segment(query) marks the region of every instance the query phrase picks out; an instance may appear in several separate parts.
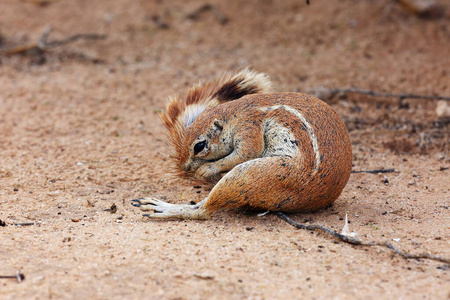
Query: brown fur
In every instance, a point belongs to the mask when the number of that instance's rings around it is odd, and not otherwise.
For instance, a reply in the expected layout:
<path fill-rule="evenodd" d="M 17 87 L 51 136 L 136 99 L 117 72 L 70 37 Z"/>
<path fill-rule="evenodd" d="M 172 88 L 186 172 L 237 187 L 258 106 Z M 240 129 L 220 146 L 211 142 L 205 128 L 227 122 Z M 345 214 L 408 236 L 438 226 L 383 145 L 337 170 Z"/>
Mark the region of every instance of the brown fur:
<path fill-rule="evenodd" d="M 204 107 L 205 110 L 226 102 L 241 98 L 246 95 L 260 93 L 270 92 L 272 90 L 270 81 L 266 75 L 261 73 L 257 73 L 248 69 L 245 69 L 237 74 L 224 76 L 219 80 L 203 84 L 198 84 L 189 89 L 185 98 L 174 97 L 170 98 L 166 106 L 166 112 L 160 113 L 160 117 L 164 125 L 169 132 L 169 138 L 175 152 L 170 156 L 174 162 L 178 175 L 182 177 L 186 177 L 186 173 L 179 169 L 179 165 L 183 148 L 183 143 L 186 126 L 183 121 L 184 115 L 188 109 L 195 106 Z M 194 114 L 193 121 L 197 117 Z"/>
<path fill-rule="evenodd" d="M 189 145 L 219 116 L 226 125 L 222 131 L 231 130 L 234 142 L 243 150 L 234 156 L 230 154 L 214 162 L 204 161 L 197 170 L 192 170 L 197 177 L 209 178 L 202 169 L 208 166 L 219 173 L 229 172 L 223 179 L 219 181 L 211 192 L 205 205 L 205 209 L 213 211 L 218 209 L 248 206 L 259 209 L 290 212 L 318 210 L 337 199 L 349 179 L 352 161 L 351 145 L 345 126 L 338 115 L 324 102 L 316 98 L 296 93 L 282 93 L 276 94 L 250 95 L 205 111 L 186 132 L 182 165 L 187 160 Z M 290 157 L 284 156 L 264 157 L 265 148 L 263 124 L 266 119 L 272 119 L 292 132 L 298 147 L 297 154 Z M 265 112 L 260 107 L 269 107 L 274 105 L 285 105 L 293 108 L 302 114 L 311 125 L 318 142 L 321 161 L 317 171 L 315 171 L 315 155 L 310 136 L 304 126 L 294 115 L 285 111 L 276 110 Z M 217 181 L 217 177 L 211 177 L 211 181 Z M 219 139 L 210 143 L 220 143 Z M 249 161 L 258 158 L 259 160 Z"/>
<path fill-rule="evenodd" d="M 327 206 L 338 198 L 345 186 L 351 173 L 352 157 L 351 143 L 345 126 L 339 116 L 324 102 L 314 97 L 296 93 L 265 93 L 247 94 L 264 90 L 261 86 L 270 86 L 265 77 L 246 72 L 215 83 L 195 87 L 189 91 L 185 101 L 174 99 L 168 105 L 167 114 L 162 115 L 163 122 L 169 130 L 176 152 L 175 158 L 180 174 L 193 176 L 216 184 L 206 199 L 195 205 L 175 205 L 151 198 L 137 199 L 135 206 L 154 212 L 148 216 L 154 218 L 204 218 L 216 210 L 246 207 L 262 210 L 293 212 L 313 211 Z M 195 105 L 204 105 L 204 111 L 197 111 Z M 265 80 L 249 80 L 246 76 Z M 260 86 L 253 84 L 247 82 L 261 82 Z M 237 99 L 243 93 L 247 95 Z M 195 112 L 191 117 L 190 110 Z"/>

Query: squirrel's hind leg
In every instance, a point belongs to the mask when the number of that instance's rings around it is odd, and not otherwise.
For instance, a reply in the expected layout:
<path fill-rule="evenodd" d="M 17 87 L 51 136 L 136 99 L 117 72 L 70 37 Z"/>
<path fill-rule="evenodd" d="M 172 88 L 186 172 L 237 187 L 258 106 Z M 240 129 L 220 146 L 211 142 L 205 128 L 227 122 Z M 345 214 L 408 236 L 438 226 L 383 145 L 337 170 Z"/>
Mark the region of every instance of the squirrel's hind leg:
<path fill-rule="evenodd" d="M 309 173 L 304 165 L 304 159 L 300 156 L 292 158 L 290 157 L 276 156 L 278 157 L 267 157 L 257 158 L 240 164 L 236 166 L 229 172 L 214 186 L 207 199 L 205 205 L 205 209 L 212 212 L 223 209 L 232 209 L 242 207 L 247 207 L 258 210 L 281 211 L 287 212 L 302 211 L 307 205 L 308 199 L 312 198 L 308 194 L 312 194 L 310 186 L 303 183 L 307 181 L 304 176 Z"/>
<path fill-rule="evenodd" d="M 168 203 L 154 198 L 142 198 L 138 199 L 132 200 L 132 205 L 138 207 L 143 211 L 148 211 L 151 213 L 143 215 L 153 219 L 204 219 L 208 218 L 208 213 L 204 208 L 205 200 L 193 205 L 173 204 Z"/>

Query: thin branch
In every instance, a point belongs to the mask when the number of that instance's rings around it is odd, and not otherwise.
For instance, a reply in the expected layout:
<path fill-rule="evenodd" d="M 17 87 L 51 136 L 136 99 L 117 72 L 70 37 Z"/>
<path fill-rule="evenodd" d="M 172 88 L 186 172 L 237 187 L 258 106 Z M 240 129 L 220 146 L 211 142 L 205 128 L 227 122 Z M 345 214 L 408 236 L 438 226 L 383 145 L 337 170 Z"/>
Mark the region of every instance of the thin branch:
<path fill-rule="evenodd" d="M 354 170 L 350 172 L 352 173 L 367 173 L 371 174 L 386 173 L 391 173 L 395 172 L 395 169 L 378 169 L 374 170 L 363 170 L 356 171 Z"/>
<path fill-rule="evenodd" d="M 320 230 L 329 234 L 345 242 L 356 245 L 360 245 L 362 244 L 361 240 L 344 235 L 336 231 L 321 225 L 306 225 L 298 223 L 281 212 L 274 212 L 277 216 L 298 229 L 311 230 L 311 231 Z"/>
<path fill-rule="evenodd" d="M 32 50 L 40 50 L 37 44 L 35 43 L 31 43 L 33 44 L 27 44 L 14 47 L 0 51 L 0 54 L 8 55 L 8 56 L 17 54 L 21 54 Z"/>
<path fill-rule="evenodd" d="M 37 43 L 37 48 L 41 49 L 42 50 L 46 47 L 47 43 L 48 36 L 49 36 L 52 30 L 52 27 L 49 25 L 47 25 L 44 29 Z"/>
<path fill-rule="evenodd" d="M 65 39 L 48 42 L 48 38 L 52 30 L 51 26 L 47 25 L 44 29 L 40 37 L 37 42 L 24 45 L 22 45 L 1 51 L 0 53 L 6 55 L 11 55 L 20 54 L 34 50 L 42 52 L 46 51 L 49 48 L 55 47 L 67 44 L 82 39 L 88 40 L 92 40 L 105 39 L 107 35 L 101 34 L 92 33 L 80 34 L 76 34 Z"/>
<path fill-rule="evenodd" d="M 31 226 L 36 224 L 33 222 L 27 222 L 25 223 L 14 223 L 15 226 L 20 226 L 18 227 L 23 226 Z"/>
<path fill-rule="evenodd" d="M 393 97 L 403 99 L 422 99 L 439 100 L 443 100 L 450 101 L 450 97 L 440 96 L 436 95 L 436 96 L 429 95 L 407 94 L 400 94 L 385 92 L 377 92 L 370 90 L 366 90 L 354 88 L 345 88 L 341 89 L 330 89 L 330 92 L 334 94 L 340 93 L 341 94 L 350 93 L 354 93 L 368 95 L 375 97 Z"/>
<path fill-rule="evenodd" d="M 416 254 L 411 254 L 403 251 L 398 248 L 387 242 L 383 242 L 385 243 L 378 243 L 373 245 L 376 246 L 384 246 L 392 250 L 397 254 L 401 256 L 406 259 L 428 259 L 443 262 L 449 264 L 450 264 L 450 259 L 446 258 L 439 257 L 428 253 Z"/>
<path fill-rule="evenodd" d="M 25 279 L 25 275 L 24 274 L 19 272 L 18 270 L 16 274 L 17 275 L 0 275 L 0 279 L 17 279 L 18 282 L 20 282 L 24 280 Z"/>
<path fill-rule="evenodd" d="M 107 35 L 101 34 L 91 33 L 88 33 L 84 34 L 76 34 L 65 39 L 61 40 L 57 40 L 50 42 L 45 45 L 45 49 L 46 48 L 54 47 L 74 42 L 81 39 L 90 40 L 94 40 L 105 39 Z"/>
<path fill-rule="evenodd" d="M 321 99 L 327 100 L 332 98 L 338 94 L 342 95 L 347 93 L 351 93 L 367 95 L 375 97 L 392 97 L 402 99 L 400 100 L 407 99 L 420 99 L 441 100 L 450 101 L 450 97 L 435 95 L 429 95 L 409 94 L 411 93 L 403 94 L 404 93 L 399 94 L 387 92 L 376 92 L 371 90 L 367 90 L 355 88 L 330 88 L 318 87 L 316 88 L 312 88 L 305 92 L 316 96 Z"/>
<path fill-rule="evenodd" d="M 3 50 L 0 53 L 5 55 L 9 55 L 22 54 L 34 50 L 39 52 L 43 52 L 45 48 L 47 41 L 47 39 L 52 30 L 51 26 L 47 25 L 44 29 L 40 37 L 37 42 L 18 46 Z"/>
<path fill-rule="evenodd" d="M 26 2 L 37 5 L 41 6 L 45 6 L 50 5 L 50 4 L 59 2 L 61 0 L 25 0 L 25 2 Z"/>
<path fill-rule="evenodd" d="M 428 253 L 424 253 L 416 255 L 405 252 L 387 242 L 369 242 L 371 243 L 364 242 L 359 239 L 348 236 L 340 233 L 336 231 L 321 225 L 306 225 L 298 223 L 293 220 L 281 212 L 274 212 L 278 217 L 284 220 L 291 225 L 299 229 L 310 230 L 320 230 L 324 232 L 328 233 L 342 241 L 348 243 L 355 245 L 366 246 L 383 246 L 393 251 L 397 254 L 406 259 L 428 259 L 450 264 L 450 259 L 436 256 Z"/>

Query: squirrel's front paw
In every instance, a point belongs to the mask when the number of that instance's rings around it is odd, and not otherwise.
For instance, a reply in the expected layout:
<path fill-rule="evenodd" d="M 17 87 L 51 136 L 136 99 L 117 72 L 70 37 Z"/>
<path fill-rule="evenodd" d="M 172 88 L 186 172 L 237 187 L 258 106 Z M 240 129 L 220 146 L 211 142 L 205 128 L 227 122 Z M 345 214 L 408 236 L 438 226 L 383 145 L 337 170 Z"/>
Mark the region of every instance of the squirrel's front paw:
<path fill-rule="evenodd" d="M 213 165 L 215 164 L 204 164 L 198 168 L 195 174 L 195 176 L 199 179 L 208 180 L 206 181 L 212 182 L 216 182 L 220 180 L 221 178 L 220 171 Z"/>

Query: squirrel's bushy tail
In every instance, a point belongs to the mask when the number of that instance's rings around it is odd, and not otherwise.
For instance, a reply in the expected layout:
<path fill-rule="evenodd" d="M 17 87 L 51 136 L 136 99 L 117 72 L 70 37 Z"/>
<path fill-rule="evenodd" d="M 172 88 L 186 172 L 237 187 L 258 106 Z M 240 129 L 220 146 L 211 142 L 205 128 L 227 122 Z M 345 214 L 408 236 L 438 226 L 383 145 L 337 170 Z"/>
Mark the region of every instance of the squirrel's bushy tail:
<path fill-rule="evenodd" d="M 178 97 L 170 97 L 166 107 L 166 111 L 160 114 L 161 120 L 169 132 L 170 138 L 176 152 L 181 153 L 182 141 L 185 129 L 205 110 L 218 105 L 222 103 L 238 99 L 246 95 L 260 93 L 272 92 L 272 86 L 269 76 L 263 73 L 258 73 L 252 70 L 245 69 L 232 75 L 225 75 L 220 80 L 203 84 L 198 84 L 189 89 L 185 99 L 181 99 Z"/>

